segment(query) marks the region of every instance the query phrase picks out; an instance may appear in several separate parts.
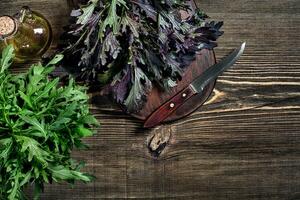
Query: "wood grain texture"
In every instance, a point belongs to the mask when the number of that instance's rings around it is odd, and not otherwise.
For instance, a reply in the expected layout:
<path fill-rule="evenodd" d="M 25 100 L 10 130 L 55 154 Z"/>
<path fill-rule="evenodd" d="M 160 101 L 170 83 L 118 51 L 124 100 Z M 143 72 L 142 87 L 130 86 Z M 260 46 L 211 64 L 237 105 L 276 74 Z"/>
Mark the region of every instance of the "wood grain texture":
<path fill-rule="evenodd" d="M 300 0 L 198 0 L 198 5 L 214 19 L 225 21 L 224 34 L 216 50 L 217 60 L 246 40 L 248 44 L 246 52 L 235 66 L 220 77 L 213 95 L 205 105 L 190 116 L 175 123 L 148 130 L 143 129 L 140 121 L 123 114 L 116 106 L 103 99 L 101 103 L 91 104 L 91 108 L 102 124 L 98 135 L 85 141 L 92 146 L 88 151 L 74 152 L 74 157 L 87 161 L 87 171 L 98 176 L 96 181 L 86 185 L 78 183 L 72 189 L 67 185 L 54 185 L 46 187 L 42 200 L 85 199 L 123 199 L 127 198 L 148 199 L 206 199 L 210 200 L 221 199 L 284 199 L 293 200 L 300 199 L 300 33 Z M 0 14 L 12 14 L 23 5 L 28 5 L 46 15 L 52 23 L 56 37 L 53 48 L 57 42 L 58 34 L 66 23 L 69 10 L 67 2 L 63 0 L 0 0 Z M 147 147 L 156 148 L 152 141 L 161 141 L 165 147 L 158 158 L 152 155 Z M 25 68 L 15 68 L 16 72 Z"/>

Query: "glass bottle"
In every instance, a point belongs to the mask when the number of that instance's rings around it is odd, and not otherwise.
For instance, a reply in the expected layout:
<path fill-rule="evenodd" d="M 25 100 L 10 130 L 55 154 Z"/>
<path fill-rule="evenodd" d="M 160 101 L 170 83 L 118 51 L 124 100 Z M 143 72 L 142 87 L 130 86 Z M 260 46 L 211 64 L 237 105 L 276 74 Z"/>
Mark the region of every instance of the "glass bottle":
<path fill-rule="evenodd" d="M 20 12 L 13 16 L 0 16 L 0 51 L 6 46 L 11 44 L 14 46 L 16 55 L 15 62 L 23 62 L 33 60 L 41 57 L 49 48 L 51 44 L 52 40 L 52 32 L 50 24 L 45 17 L 43 17 L 40 13 L 33 11 L 27 7 L 23 7 Z"/>

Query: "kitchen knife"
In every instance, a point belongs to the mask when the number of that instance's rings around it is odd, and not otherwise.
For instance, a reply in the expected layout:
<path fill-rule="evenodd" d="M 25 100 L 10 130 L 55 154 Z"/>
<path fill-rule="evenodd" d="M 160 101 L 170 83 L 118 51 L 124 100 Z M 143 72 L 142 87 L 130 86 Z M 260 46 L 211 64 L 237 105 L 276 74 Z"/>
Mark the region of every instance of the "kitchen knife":
<path fill-rule="evenodd" d="M 210 67 L 201 75 L 197 78 L 188 86 L 168 101 L 161 106 L 155 111 L 154 111 L 146 121 L 143 127 L 148 128 L 153 127 L 157 125 L 168 117 L 182 105 L 188 101 L 192 97 L 197 94 L 201 93 L 204 89 L 210 82 L 214 80 L 220 75 L 227 69 L 233 65 L 239 58 L 243 54 L 246 44 L 247 43 L 243 43 L 239 48 L 235 50 L 216 64 Z"/>

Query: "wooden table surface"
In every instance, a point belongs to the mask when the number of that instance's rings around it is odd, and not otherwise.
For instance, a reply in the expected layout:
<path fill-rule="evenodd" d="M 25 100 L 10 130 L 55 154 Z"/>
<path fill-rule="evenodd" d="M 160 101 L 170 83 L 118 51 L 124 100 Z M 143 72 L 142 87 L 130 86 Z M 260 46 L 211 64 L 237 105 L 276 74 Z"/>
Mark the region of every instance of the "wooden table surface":
<path fill-rule="evenodd" d="M 47 186 L 41 200 L 98 199 L 120 199 L 129 198 L 148 199 L 152 198 L 161 199 L 285 199 L 293 200 L 300 199 L 300 4 L 300 0 L 197 0 L 198 4 L 215 20 L 224 20 L 225 24 L 224 28 L 225 34 L 220 40 L 216 52 L 218 60 L 244 41 L 248 43 L 246 52 L 236 65 L 220 77 L 213 95 L 206 105 L 185 119 L 149 130 L 143 129 L 141 122 L 122 113 L 117 107 L 102 98 L 91 104 L 91 108 L 102 125 L 97 135 L 85 141 L 92 147 L 88 150 L 74 153 L 74 157 L 87 161 L 86 171 L 92 173 L 97 177 L 96 181 L 86 185 L 79 183 L 72 188 L 66 184 Z M 68 16 L 70 9 L 66 0 L 0 0 L 0 14 L 14 14 L 23 4 L 41 12 L 51 21 L 55 35 L 54 48 L 64 25 L 68 24 Z"/>

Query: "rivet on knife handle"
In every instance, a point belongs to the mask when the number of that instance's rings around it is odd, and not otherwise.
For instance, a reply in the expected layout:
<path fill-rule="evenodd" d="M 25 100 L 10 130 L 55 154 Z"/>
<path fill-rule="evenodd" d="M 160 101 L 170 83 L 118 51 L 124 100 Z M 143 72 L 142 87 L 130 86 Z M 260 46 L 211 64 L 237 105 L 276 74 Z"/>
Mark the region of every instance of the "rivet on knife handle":
<path fill-rule="evenodd" d="M 164 120 L 182 105 L 193 96 L 196 94 L 196 90 L 190 85 L 189 86 L 180 92 L 175 96 L 167 102 L 165 103 L 149 117 L 144 125 L 145 128 L 149 128 L 154 126 L 158 124 L 160 122 Z"/>

